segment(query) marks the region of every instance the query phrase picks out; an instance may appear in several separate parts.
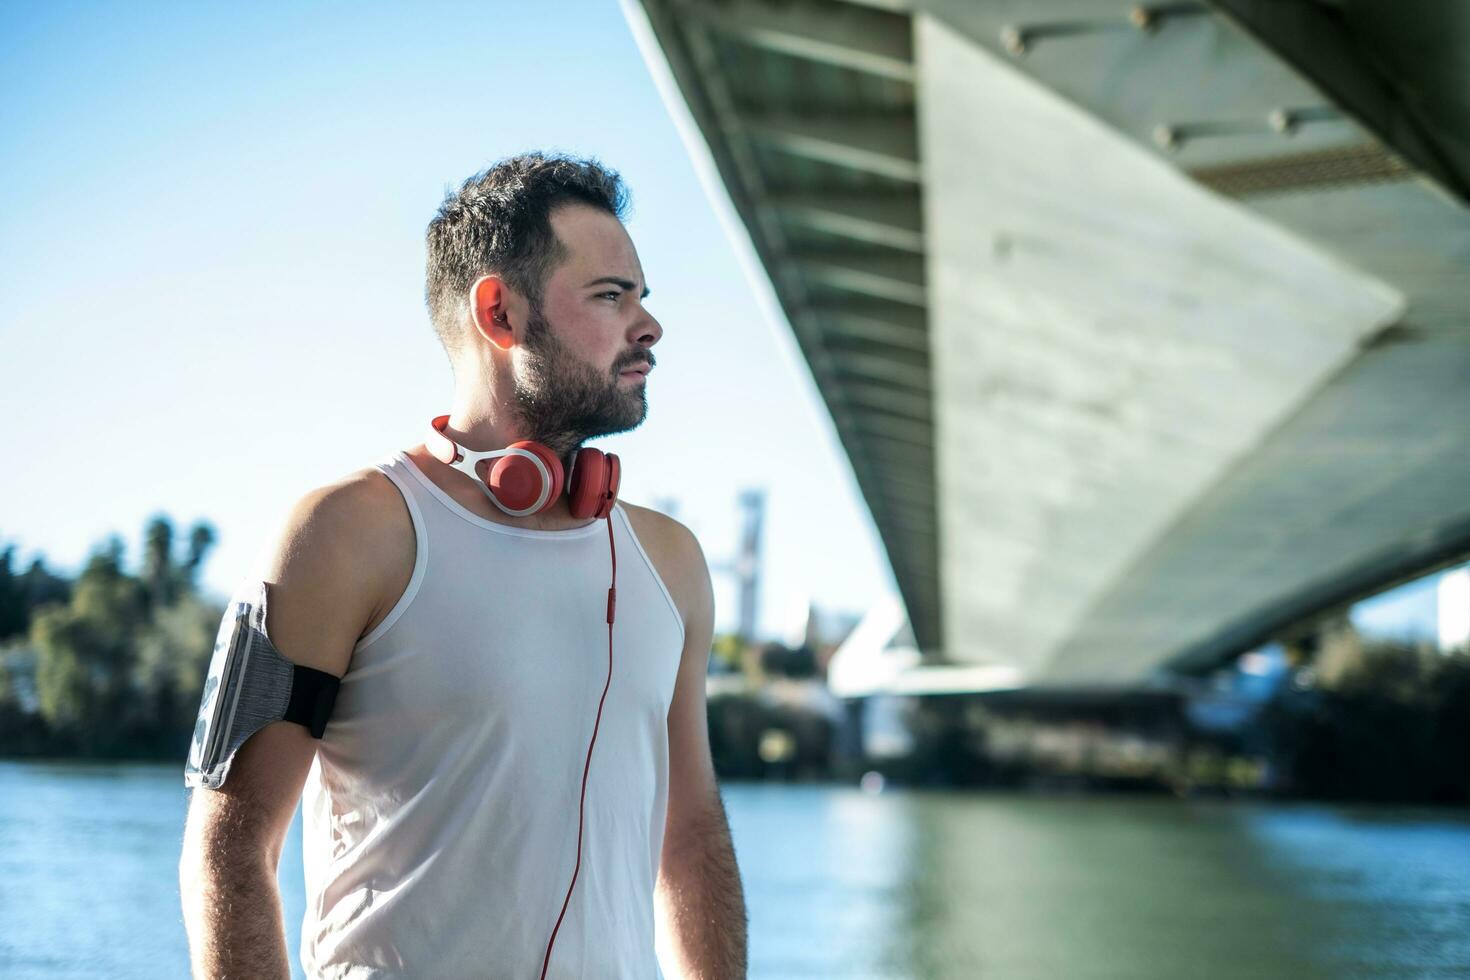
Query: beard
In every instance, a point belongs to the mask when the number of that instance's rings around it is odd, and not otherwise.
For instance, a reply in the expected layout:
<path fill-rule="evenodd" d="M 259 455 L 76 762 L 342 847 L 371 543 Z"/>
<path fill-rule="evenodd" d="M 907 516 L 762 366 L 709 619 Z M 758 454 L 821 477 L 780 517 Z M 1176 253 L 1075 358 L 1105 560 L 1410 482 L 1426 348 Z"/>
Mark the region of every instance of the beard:
<path fill-rule="evenodd" d="M 632 430 L 643 422 L 647 414 L 646 383 L 629 387 L 621 385 L 618 366 L 607 376 L 575 357 L 556 336 L 537 305 L 533 304 L 528 318 L 522 357 L 514 377 L 514 411 L 525 437 L 541 443 L 564 459 L 576 451 L 586 439 Z"/>

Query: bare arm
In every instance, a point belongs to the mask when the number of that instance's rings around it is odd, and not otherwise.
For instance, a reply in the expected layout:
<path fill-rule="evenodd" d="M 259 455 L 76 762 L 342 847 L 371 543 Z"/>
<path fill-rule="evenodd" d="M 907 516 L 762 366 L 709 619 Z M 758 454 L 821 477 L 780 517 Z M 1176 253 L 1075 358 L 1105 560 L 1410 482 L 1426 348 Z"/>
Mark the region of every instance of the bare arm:
<path fill-rule="evenodd" d="M 261 978 L 265 980 L 288 980 L 291 974 L 276 874 L 282 843 L 314 752 L 309 733 L 297 726 L 277 722 L 258 732 L 241 747 L 226 784 L 217 790 L 197 789 L 192 793 L 180 865 L 180 889 L 194 978 Z"/>
<path fill-rule="evenodd" d="M 714 603 L 707 563 L 694 535 L 677 524 L 680 536 L 687 536 L 680 568 L 697 587 L 686 619 L 685 644 L 669 715 L 670 782 L 667 820 L 655 897 L 657 911 L 681 976 L 690 980 L 736 980 L 747 975 L 747 919 L 743 891 L 727 820 L 719 794 L 709 748 L 705 690 L 707 665 L 713 633 Z"/>
<path fill-rule="evenodd" d="M 716 793 L 702 820 L 687 824 L 677 837 L 665 836 L 656 895 L 681 975 L 688 980 L 734 980 L 747 976 L 747 917 L 739 871 L 722 803 Z"/>
<path fill-rule="evenodd" d="M 304 726 L 278 721 L 260 730 L 240 747 L 225 784 L 217 790 L 197 789 L 192 792 L 180 862 L 180 889 L 193 973 L 198 979 L 290 980 L 289 956 L 276 874 L 285 838 L 317 746 Z M 368 477 L 358 477 L 309 493 L 296 504 L 258 576 L 270 585 L 267 630 L 277 649 L 288 659 L 341 676 L 346 673 L 353 647 L 376 612 L 381 598 L 373 562 L 363 548 L 377 545 L 372 528 L 374 514 L 381 514 L 382 489 Z"/>

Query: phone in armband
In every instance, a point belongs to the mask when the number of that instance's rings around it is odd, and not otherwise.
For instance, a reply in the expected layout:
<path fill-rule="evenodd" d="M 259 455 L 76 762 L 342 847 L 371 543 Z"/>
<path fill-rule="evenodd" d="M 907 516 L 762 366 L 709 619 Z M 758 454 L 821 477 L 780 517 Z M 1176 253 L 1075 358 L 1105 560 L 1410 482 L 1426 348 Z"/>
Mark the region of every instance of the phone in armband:
<path fill-rule="evenodd" d="M 275 648 L 266 631 L 267 583 L 255 582 L 246 598 L 232 600 L 221 621 L 205 681 L 184 774 L 186 786 L 219 789 L 225 782 L 238 749 L 254 733 L 272 722 L 285 720 L 307 727 L 314 738 L 322 739 L 334 706 L 341 679 L 328 673 L 289 661 Z"/>

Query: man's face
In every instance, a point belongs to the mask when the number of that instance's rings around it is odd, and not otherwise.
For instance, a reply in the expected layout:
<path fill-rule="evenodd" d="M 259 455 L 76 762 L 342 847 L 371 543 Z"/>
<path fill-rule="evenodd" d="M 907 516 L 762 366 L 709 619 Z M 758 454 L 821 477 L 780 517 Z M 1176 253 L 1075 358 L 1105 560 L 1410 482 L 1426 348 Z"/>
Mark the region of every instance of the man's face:
<path fill-rule="evenodd" d="M 624 371 L 654 362 L 650 348 L 662 335 L 661 325 L 642 307 L 646 288 L 636 250 L 618 218 L 586 205 L 566 205 L 551 213 L 551 227 L 569 254 L 546 280 L 540 309 L 531 307 L 523 341 L 513 356 L 517 415 L 526 435 L 564 456 L 586 440 L 635 428 L 646 418 L 646 379 Z"/>

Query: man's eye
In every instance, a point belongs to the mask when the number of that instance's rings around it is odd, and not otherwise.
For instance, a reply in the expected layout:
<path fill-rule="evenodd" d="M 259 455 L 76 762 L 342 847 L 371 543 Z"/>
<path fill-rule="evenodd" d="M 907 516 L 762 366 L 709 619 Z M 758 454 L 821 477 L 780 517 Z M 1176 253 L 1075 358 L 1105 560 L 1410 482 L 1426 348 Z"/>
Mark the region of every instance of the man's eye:
<path fill-rule="evenodd" d="M 614 300 L 617 300 L 621 295 L 619 291 L 608 291 L 598 295 L 605 297 L 610 297 Z"/>

